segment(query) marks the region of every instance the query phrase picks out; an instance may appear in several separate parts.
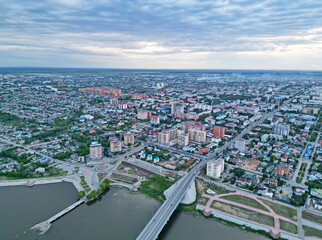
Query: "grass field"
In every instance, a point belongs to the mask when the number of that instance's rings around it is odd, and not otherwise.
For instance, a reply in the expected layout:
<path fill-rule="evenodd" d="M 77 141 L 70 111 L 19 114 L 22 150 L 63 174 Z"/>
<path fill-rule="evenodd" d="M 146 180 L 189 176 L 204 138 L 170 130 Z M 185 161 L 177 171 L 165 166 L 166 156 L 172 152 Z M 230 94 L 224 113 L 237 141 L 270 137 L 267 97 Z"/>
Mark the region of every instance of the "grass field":
<path fill-rule="evenodd" d="M 315 236 L 321 238 L 322 238 L 322 231 L 318 229 L 312 228 L 307 226 L 303 226 L 303 228 L 305 232 L 305 236 Z"/>
<path fill-rule="evenodd" d="M 276 214 L 286 217 L 294 221 L 297 221 L 297 213 L 296 209 L 291 208 L 277 203 L 275 202 L 269 201 L 262 199 L 262 201 L 274 210 Z"/>
<path fill-rule="evenodd" d="M 283 220 L 280 220 L 280 225 L 281 229 L 295 234 L 297 233 L 297 227 L 296 225 Z"/>
<path fill-rule="evenodd" d="M 211 206 L 211 207 L 220 211 L 222 211 L 243 218 L 248 219 L 248 220 L 263 224 L 270 226 L 274 226 L 274 221 L 273 217 L 259 213 L 246 209 L 229 204 L 217 201 L 214 201 Z"/>
<path fill-rule="evenodd" d="M 302 216 L 305 219 L 315 222 L 322 224 L 322 217 L 318 215 L 313 214 L 305 211 L 303 211 Z"/>
<path fill-rule="evenodd" d="M 165 200 L 164 191 L 168 188 L 174 183 L 158 175 L 151 175 L 148 181 L 146 181 L 142 182 L 140 187 L 139 189 L 142 193 L 146 194 L 151 197 L 161 201 L 163 201 Z"/>
<path fill-rule="evenodd" d="M 244 196 L 234 195 L 230 195 L 232 196 L 225 196 L 220 198 L 232 201 L 239 203 L 256 208 L 263 210 L 268 211 L 266 208 L 255 200 Z"/>
<path fill-rule="evenodd" d="M 197 179 L 196 182 L 197 189 L 200 194 L 205 193 L 207 189 L 210 189 L 214 191 L 218 194 L 222 194 L 232 192 L 222 187 L 215 185 L 217 184 L 212 184 L 206 183 L 201 180 Z"/>
<path fill-rule="evenodd" d="M 206 205 L 206 203 L 207 203 L 209 199 L 207 198 L 202 197 L 198 200 L 198 204 Z"/>

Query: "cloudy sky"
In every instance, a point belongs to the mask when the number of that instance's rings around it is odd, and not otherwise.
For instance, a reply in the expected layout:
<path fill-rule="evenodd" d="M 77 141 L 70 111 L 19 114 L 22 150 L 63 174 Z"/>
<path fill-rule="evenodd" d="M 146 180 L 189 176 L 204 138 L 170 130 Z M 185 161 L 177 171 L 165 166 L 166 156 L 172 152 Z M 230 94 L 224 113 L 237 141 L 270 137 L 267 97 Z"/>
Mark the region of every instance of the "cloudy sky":
<path fill-rule="evenodd" d="M 40 0 L 0 0 L 0 66 L 81 67 L 114 68 L 157 68 L 198 69 L 279 69 L 322 70 L 322 0 Z"/>

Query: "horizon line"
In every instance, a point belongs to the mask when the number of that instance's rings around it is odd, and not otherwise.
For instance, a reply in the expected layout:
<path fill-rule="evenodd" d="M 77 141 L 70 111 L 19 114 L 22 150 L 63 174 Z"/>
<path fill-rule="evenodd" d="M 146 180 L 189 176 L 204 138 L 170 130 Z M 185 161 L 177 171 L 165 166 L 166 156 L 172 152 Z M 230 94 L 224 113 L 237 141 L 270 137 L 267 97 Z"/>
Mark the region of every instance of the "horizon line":
<path fill-rule="evenodd" d="M 0 69 L 13 69 L 17 68 L 34 69 L 47 69 L 45 68 L 52 69 L 90 69 L 105 70 L 103 69 L 110 70 L 158 70 L 163 71 L 167 70 L 176 71 L 174 70 L 181 71 L 296 71 L 317 72 L 322 72 L 322 68 L 321 70 L 317 70 L 289 69 L 232 69 L 234 68 L 230 69 L 229 68 L 225 69 L 219 69 L 213 68 L 215 69 L 205 68 L 206 69 L 200 68 L 177 68 L 179 69 L 171 68 L 130 68 L 100 67 L 56 67 L 30 66 L 0 66 Z"/>

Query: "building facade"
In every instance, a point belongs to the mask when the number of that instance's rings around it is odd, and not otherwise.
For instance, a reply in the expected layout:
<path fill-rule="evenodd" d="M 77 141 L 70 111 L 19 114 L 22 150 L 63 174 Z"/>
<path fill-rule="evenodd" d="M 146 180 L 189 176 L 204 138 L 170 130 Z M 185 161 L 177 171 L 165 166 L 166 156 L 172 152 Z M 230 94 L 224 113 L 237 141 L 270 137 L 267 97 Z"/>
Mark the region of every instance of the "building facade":
<path fill-rule="evenodd" d="M 121 152 L 122 150 L 122 141 L 114 139 L 110 141 L 110 151 L 113 153 L 117 152 Z"/>
<path fill-rule="evenodd" d="M 181 146 L 187 146 L 189 142 L 189 136 L 186 134 L 182 134 L 178 135 L 178 145 Z"/>
<path fill-rule="evenodd" d="M 281 123 L 278 123 L 273 125 L 273 134 L 279 135 L 282 136 L 287 136 L 289 135 L 290 127 L 289 125 Z"/>
<path fill-rule="evenodd" d="M 220 178 L 222 173 L 224 170 L 224 159 L 219 159 L 215 160 L 211 160 L 207 162 L 207 171 L 206 175 L 213 178 Z"/>
<path fill-rule="evenodd" d="M 198 129 L 202 131 L 205 131 L 206 130 L 206 126 L 200 122 L 196 122 L 190 121 L 191 122 L 187 122 L 183 123 L 183 125 L 185 133 L 188 133 L 189 129 Z"/>
<path fill-rule="evenodd" d="M 226 129 L 225 127 L 214 127 L 214 129 L 213 136 L 217 138 L 224 138 Z"/>
<path fill-rule="evenodd" d="M 90 159 L 95 160 L 101 159 L 103 156 L 103 148 L 101 144 L 97 142 L 92 142 L 92 143 L 89 148 L 90 150 Z"/>
<path fill-rule="evenodd" d="M 166 144 L 165 145 L 169 144 L 170 141 L 177 138 L 178 136 L 178 129 L 174 128 L 175 129 L 168 129 L 161 131 L 158 135 L 158 142 L 162 144 Z"/>
<path fill-rule="evenodd" d="M 171 114 L 180 113 L 184 113 L 184 106 L 185 106 L 183 102 L 173 102 L 171 106 Z"/>
<path fill-rule="evenodd" d="M 197 142 L 202 143 L 206 142 L 206 131 L 204 131 L 197 129 L 189 129 L 188 136 L 189 134 L 189 139 L 190 141 L 194 141 Z"/>
<path fill-rule="evenodd" d="M 134 133 L 129 132 L 125 132 L 127 133 L 124 133 L 124 145 L 128 146 L 127 145 L 129 144 L 134 145 Z"/>

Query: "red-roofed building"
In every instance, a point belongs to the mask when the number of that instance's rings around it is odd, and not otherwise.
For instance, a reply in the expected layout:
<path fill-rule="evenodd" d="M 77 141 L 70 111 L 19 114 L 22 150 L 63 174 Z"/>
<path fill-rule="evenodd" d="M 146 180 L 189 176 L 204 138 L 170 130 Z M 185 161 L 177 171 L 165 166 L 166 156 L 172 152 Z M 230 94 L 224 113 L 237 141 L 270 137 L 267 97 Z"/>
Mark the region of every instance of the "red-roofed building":
<path fill-rule="evenodd" d="M 201 155 L 210 151 L 210 148 L 206 147 L 204 148 L 203 148 L 196 153 L 199 154 Z"/>

